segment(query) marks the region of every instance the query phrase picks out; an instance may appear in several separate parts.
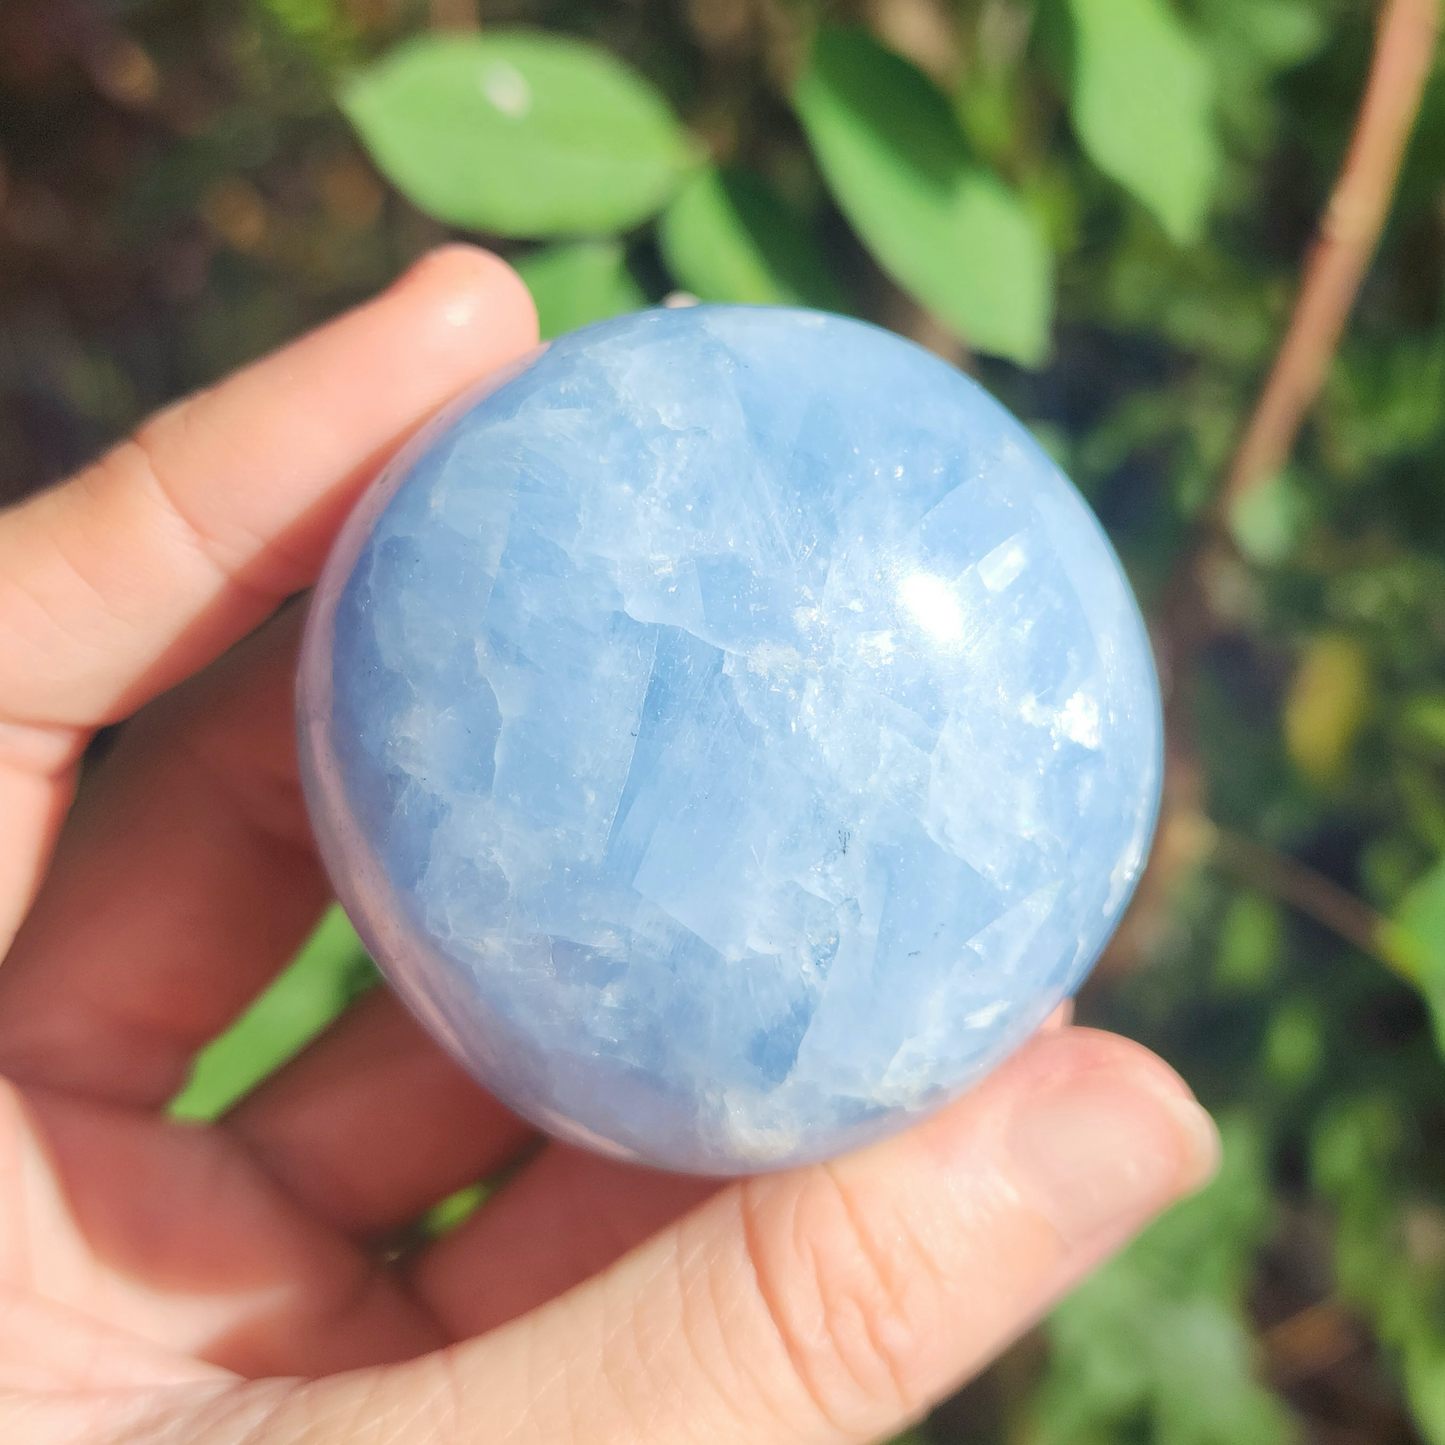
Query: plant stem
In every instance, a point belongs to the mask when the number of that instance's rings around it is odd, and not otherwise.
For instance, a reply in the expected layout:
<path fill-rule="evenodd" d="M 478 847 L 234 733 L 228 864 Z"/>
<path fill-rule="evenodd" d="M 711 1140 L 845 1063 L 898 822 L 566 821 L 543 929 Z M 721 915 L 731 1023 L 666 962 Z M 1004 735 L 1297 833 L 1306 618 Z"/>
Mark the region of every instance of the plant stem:
<path fill-rule="evenodd" d="M 1278 473 L 1288 458 L 1303 418 L 1319 391 L 1387 217 L 1398 173 L 1433 61 L 1440 22 L 1440 0 L 1388 0 L 1379 19 L 1372 66 L 1347 154 L 1309 255 L 1288 331 L 1234 460 L 1221 499 L 1221 513 L 1226 519 L 1237 502 Z"/>
<path fill-rule="evenodd" d="M 1288 904 L 1413 984 L 1418 982 L 1408 941 L 1396 924 L 1345 889 L 1308 866 L 1242 834 L 1216 827 L 1213 834 L 1211 860 L 1215 866 L 1249 887 L 1268 894 Z"/>
<path fill-rule="evenodd" d="M 1306 413 L 1320 389 L 1384 225 L 1407 144 L 1435 56 L 1442 0 L 1387 0 L 1378 19 L 1373 59 L 1348 149 L 1305 265 L 1289 326 L 1233 461 L 1213 515 L 1216 526 L 1190 546 L 1177 564 L 1163 613 L 1161 670 L 1172 680 L 1166 694 L 1166 725 L 1172 755 L 1186 771 L 1199 769 L 1193 744 L 1192 707 L 1197 651 L 1228 623 L 1217 603 L 1218 589 L 1210 579 L 1236 560 L 1227 525 L 1233 507 L 1284 467 Z M 1244 883 L 1274 894 L 1410 981 L 1417 976 L 1413 945 L 1394 924 L 1345 890 L 1307 867 L 1243 836 L 1214 828 L 1205 816 L 1203 779 L 1182 806 L 1202 830 L 1214 829 L 1212 841 L 1198 849 Z M 1187 850 L 1154 870 L 1160 876 L 1151 890 L 1142 889 L 1140 903 L 1151 913 L 1167 906 L 1177 877 L 1191 862 Z M 1170 826 L 1173 810 L 1167 797 L 1160 837 Z M 1141 926 L 1133 930 L 1143 939 L 1160 930 Z"/>

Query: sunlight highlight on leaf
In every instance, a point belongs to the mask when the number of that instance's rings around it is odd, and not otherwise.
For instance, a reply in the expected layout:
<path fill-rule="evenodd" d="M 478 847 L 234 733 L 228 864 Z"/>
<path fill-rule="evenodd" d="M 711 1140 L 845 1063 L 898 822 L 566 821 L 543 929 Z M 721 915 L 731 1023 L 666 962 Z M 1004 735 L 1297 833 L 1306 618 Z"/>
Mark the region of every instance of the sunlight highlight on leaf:
<path fill-rule="evenodd" d="M 1036 216 L 1000 179 L 972 161 L 947 100 L 920 70 L 888 51 L 860 29 L 824 29 L 817 38 L 809 66 L 795 88 L 793 100 L 825 176 L 843 210 L 892 276 L 970 346 L 1034 367 L 1047 356 L 1053 301 L 1052 260 Z"/>
<path fill-rule="evenodd" d="M 1208 53 L 1182 24 L 1166 0 L 1069 0 L 1077 34 L 1072 114 L 1081 142 L 1099 168 L 1134 194 L 1155 216 L 1176 244 L 1199 241 L 1221 164 L 1211 116 L 1215 82 Z"/>
<path fill-rule="evenodd" d="M 412 40 L 346 82 L 340 103 L 380 169 L 418 208 L 449 224 L 509 237 L 602 234 L 628 229 L 659 211 L 699 160 L 699 152 L 659 94 L 642 77 L 598 47 L 559 35 L 502 31 L 483 35 L 431 34 Z"/>

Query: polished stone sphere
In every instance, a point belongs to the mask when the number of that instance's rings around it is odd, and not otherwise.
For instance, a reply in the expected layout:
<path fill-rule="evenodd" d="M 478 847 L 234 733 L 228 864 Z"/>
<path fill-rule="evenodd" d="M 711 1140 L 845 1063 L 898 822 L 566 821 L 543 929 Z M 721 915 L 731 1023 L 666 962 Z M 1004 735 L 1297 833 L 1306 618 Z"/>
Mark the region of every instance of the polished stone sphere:
<path fill-rule="evenodd" d="M 567 335 L 452 407 L 384 473 L 345 527 L 311 604 L 298 692 L 303 775 L 318 839 L 341 901 L 397 990 L 456 1057 L 504 1102 L 557 1137 L 676 1170 L 725 1175 L 821 1158 L 894 1131 L 958 1094 L 1022 1042 L 1086 974 L 1119 919 L 1145 859 L 1161 778 L 1161 709 L 1146 634 L 1118 562 L 1086 503 L 1022 427 L 970 379 L 913 344 L 858 322 L 798 310 L 706 306 L 639 313 Z"/>

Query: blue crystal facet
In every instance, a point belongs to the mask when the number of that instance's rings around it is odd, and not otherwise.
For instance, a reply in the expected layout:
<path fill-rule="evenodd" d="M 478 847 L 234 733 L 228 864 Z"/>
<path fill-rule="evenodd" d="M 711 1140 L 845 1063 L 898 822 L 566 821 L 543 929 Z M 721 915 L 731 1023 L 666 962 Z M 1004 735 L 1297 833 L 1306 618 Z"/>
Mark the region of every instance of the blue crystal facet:
<path fill-rule="evenodd" d="M 1023 428 L 970 379 L 908 342 L 854 321 L 795 310 L 703 306 L 633 315 L 569 335 L 449 411 L 387 471 L 346 526 L 313 601 L 299 680 L 302 769 L 318 834 L 341 899 L 397 989 L 449 1048 L 501 1099 L 555 1135 L 660 1166 L 721 1175 L 818 1159 L 893 1131 L 959 1093 L 1020 1043 L 1082 979 L 1112 932 L 1142 866 L 1157 804 L 1162 742 L 1157 688 L 1144 628 L 1115 556 L 1085 503 Z"/>

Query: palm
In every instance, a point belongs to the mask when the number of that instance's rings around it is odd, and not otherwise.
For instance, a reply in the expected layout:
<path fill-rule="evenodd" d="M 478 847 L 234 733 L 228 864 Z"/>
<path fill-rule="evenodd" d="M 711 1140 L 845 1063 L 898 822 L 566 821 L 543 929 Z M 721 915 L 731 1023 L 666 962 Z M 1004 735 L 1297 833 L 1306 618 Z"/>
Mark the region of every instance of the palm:
<path fill-rule="evenodd" d="M 50 1319 L 25 1364 L 36 1382 L 73 1377 L 80 1361 L 88 1384 L 109 1377 L 109 1348 L 119 1350 L 129 1372 L 137 1340 L 151 1341 L 168 1352 L 213 1362 L 244 1375 L 315 1375 L 412 1356 L 520 1313 L 557 1287 L 559 1269 L 578 1278 L 602 1263 L 648 1218 L 657 1223 L 697 1194 L 691 1182 L 639 1178 L 611 1220 L 597 1219 L 597 1179 L 588 1180 L 586 1260 L 574 1234 L 572 1257 L 542 1270 L 509 1249 L 481 1268 L 482 1240 L 467 1239 L 463 1275 L 439 1290 L 435 1259 L 393 1268 L 338 1220 L 340 1197 L 309 1208 L 260 1166 L 234 1125 L 211 1129 L 176 1125 L 126 1106 L 6 1086 L 0 1158 L 0 1216 L 11 1222 L 0 1266 L 10 1308 Z M 574 1176 L 599 1168 L 584 1158 L 568 1156 L 562 1173 Z M 448 1246 L 447 1274 L 457 1268 L 460 1242 Z M 158 1380 L 173 1376 L 175 1361 L 157 1361 Z M 95 1333 L 96 1325 L 119 1332 L 112 1342 Z"/>
<path fill-rule="evenodd" d="M 40 1389 L 57 1380 L 88 1388 L 173 1380 L 187 1359 L 209 1360 L 244 1374 L 308 1374 L 417 1351 L 438 1342 L 440 1332 L 421 1306 L 405 1297 L 342 1232 L 288 1198 L 227 1131 L 175 1128 L 125 1106 L 38 1090 L 7 1092 L 0 1211 L 24 1227 L 11 1233 L 1 1267 L 12 1314 L 26 1325 L 14 1338 L 27 1346 L 12 1384 Z M 141 1340 L 158 1346 L 156 1354 L 136 1348 Z"/>

